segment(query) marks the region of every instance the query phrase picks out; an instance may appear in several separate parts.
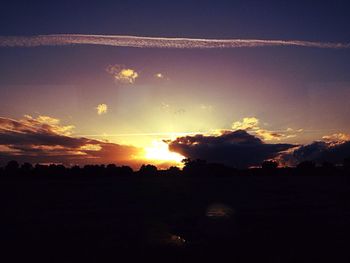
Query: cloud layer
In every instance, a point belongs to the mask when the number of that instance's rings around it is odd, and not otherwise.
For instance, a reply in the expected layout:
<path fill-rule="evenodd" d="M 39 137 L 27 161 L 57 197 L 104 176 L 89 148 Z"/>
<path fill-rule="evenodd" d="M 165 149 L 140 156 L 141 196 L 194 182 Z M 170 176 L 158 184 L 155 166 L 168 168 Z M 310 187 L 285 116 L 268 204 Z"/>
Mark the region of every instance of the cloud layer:
<path fill-rule="evenodd" d="M 279 141 L 283 139 L 287 139 L 296 137 L 298 133 L 302 132 L 303 130 L 302 129 L 296 130 L 289 128 L 285 130 L 277 131 L 271 131 L 260 127 L 260 121 L 258 118 L 254 117 L 246 117 L 241 120 L 242 121 L 237 121 L 232 124 L 232 129 L 235 130 L 243 130 L 248 131 L 252 133 L 265 141 Z"/>
<path fill-rule="evenodd" d="M 124 35 L 93 35 L 71 34 L 57 34 L 55 35 L 19 36 L 4 36 L 0 37 L 0 47 L 26 47 L 49 46 L 74 45 L 80 44 L 99 45 L 122 47 L 149 48 L 177 48 L 181 49 L 198 48 L 236 48 L 247 47 L 251 48 L 256 47 L 279 46 L 291 46 L 316 48 L 339 49 L 350 48 L 350 43 L 340 43 L 318 42 L 295 40 L 274 40 L 252 39 L 206 39 L 184 38 L 156 37 L 122 36 Z"/>
<path fill-rule="evenodd" d="M 61 125 L 59 120 L 46 116 L 40 116 L 36 118 L 26 115 L 24 119 L 16 120 L 0 117 L 0 162 L 4 163 L 10 160 L 15 159 L 21 162 L 44 163 L 62 163 L 66 165 L 79 164 L 118 163 L 131 165 L 140 151 L 138 148 L 81 137 L 82 138 L 78 138 L 70 136 L 73 126 L 67 126 Z"/>
<path fill-rule="evenodd" d="M 72 137 L 73 125 L 62 125 L 59 119 L 46 116 L 39 116 L 35 118 L 26 114 L 23 119 L 17 120 L 0 117 L 0 164 L 4 164 L 10 160 L 16 159 L 20 162 L 43 163 L 61 163 L 67 165 L 75 165 L 113 163 L 130 165 L 137 168 L 142 162 L 139 156 L 144 156 L 144 150 L 136 147 L 118 144 L 82 137 Z M 170 151 L 176 152 L 188 158 L 195 159 L 203 159 L 210 162 L 221 163 L 240 168 L 259 166 L 264 160 L 275 159 L 282 165 L 294 166 L 303 161 L 310 160 L 320 164 L 325 161 L 341 164 L 345 158 L 350 158 L 350 135 L 341 133 L 325 136 L 322 140 L 303 145 L 283 144 L 279 143 L 275 144 L 263 142 L 263 137 L 257 132 L 257 119 L 247 118 L 239 122 L 235 122 L 233 126 L 237 128 L 245 128 L 238 130 L 226 130 L 214 135 L 199 134 L 183 136 L 171 141 L 167 141 Z"/>
<path fill-rule="evenodd" d="M 294 147 L 292 144 L 267 144 L 257 137 L 250 134 L 246 131 L 242 130 L 237 130 L 235 131 L 224 131 L 219 135 L 206 136 L 201 134 L 190 136 L 180 137 L 173 141 L 169 141 L 169 149 L 191 159 L 202 159 L 211 162 L 223 163 L 227 165 L 242 168 L 260 165 L 264 160 L 274 158 L 281 152 Z"/>
<path fill-rule="evenodd" d="M 320 165 L 323 162 L 330 162 L 336 164 L 342 164 L 345 158 L 350 158 L 350 135 L 340 133 L 332 135 L 323 137 L 323 140 L 313 142 L 309 144 L 304 145 L 297 147 L 291 151 L 287 151 L 281 154 L 278 158 L 281 164 L 290 166 L 294 166 L 303 161 L 313 161 Z"/>

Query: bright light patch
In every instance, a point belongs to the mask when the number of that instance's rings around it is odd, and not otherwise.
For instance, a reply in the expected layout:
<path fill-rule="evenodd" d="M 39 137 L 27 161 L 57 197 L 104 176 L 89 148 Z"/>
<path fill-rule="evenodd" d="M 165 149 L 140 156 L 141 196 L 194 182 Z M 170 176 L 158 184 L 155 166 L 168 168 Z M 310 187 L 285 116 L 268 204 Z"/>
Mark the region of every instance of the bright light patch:
<path fill-rule="evenodd" d="M 115 76 L 116 79 L 124 83 L 128 83 L 130 84 L 134 83 L 137 77 L 138 77 L 138 73 L 132 69 L 122 69 L 119 73 L 119 74 Z"/>
<path fill-rule="evenodd" d="M 106 71 L 113 76 L 116 82 L 119 82 L 123 84 L 133 84 L 139 76 L 139 75 L 134 69 L 123 67 L 125 66 L 121 65 L 115 64 L 117 65 L 111 65 L 107 67 Z"/>
<path fill-rule="evenodd" d="M 163 79 L 164 77 L 165 76 L 161 73 L 157 73 L 156 75 L 155 73 L 155 77 L 159 79 Z"/>
<path fill-rule="evenodd" d="M 96 108 L 98 116 L 99 115 L 106 114 L 108 110 L 108 106 L 105 104 L 99 104 Z"/>
<path fill-rule="evenodd" d="M 258 124 L 259 126 L 259 120 L 255 117 L 246 117 L 241 121 L 237 121 L 233 123 L 232 128 L 234 130 L 244 130 L 259 129 Z"/>
<path fill-rule="evenodd" d="M 103 148 L 99 145 L 97 144 L 87 144 L 85 145 L 80 147 L 80 150 L 89 151 L 99 151 Z"/>
<path fill-rule="evenodd" d="M 168 144 L 162 141 L 156 140 L 154 140 L 151 147 L 146 147 L 145 150 L 145 158 L 149 160 L 167 162 L 165 161 L 172 162 L 181 163 L 181 161 L 186 158 L 185 157 L 177 153 L 169 151 Z"/>

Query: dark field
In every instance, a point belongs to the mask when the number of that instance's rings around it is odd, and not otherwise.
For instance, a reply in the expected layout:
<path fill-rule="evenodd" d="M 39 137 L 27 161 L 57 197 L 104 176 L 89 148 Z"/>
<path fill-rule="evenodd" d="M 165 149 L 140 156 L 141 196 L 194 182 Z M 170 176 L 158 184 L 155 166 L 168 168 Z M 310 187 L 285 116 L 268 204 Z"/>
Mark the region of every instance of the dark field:
<path fill-rule="evenodd" d="M 2 258 L 11 257 L 1 262 L 19 261 L 72 262 L 126 262 L 135 259 L 145 262 L 150 258 L 156 258 L 168 262 L 204 261 L 219 262 L 349 262 L 350 228 L 350 177 L 342 176 L 306 176 L 300 177 L 238 176 L 227 178 L 141 177 L 42 177 L 16 178 L 4 177 L 0 178 Z M 208 212 L 213 207 L 221 211 Z"/>

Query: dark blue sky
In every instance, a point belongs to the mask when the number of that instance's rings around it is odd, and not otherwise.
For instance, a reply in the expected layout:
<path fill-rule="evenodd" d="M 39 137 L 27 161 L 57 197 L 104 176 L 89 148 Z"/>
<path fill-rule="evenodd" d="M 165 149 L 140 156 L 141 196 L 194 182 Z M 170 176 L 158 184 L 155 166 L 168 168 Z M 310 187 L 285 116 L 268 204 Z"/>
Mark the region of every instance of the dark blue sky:
<path fill-rule="evenodd" d="M 350 22 L 350 1 L 249 1 L 149 1 L 136 0 L 132 1 L 71 1 L 1 1 L 0 16 L 0 35 L 21 35 L 65 33 L 106 34 L 125 34 L 155 36 L 215 37 L 232 38 L 266 38 L 316 40 L 340 42 L 350 42 L 350 31 L 346 29 Z"/>

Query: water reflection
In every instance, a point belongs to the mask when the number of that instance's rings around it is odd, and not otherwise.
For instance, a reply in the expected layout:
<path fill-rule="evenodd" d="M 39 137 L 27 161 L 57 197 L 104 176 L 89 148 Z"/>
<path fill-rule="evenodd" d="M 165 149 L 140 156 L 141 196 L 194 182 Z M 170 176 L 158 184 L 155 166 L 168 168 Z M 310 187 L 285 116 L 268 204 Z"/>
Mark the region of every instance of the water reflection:
<path fill-rule="evenodd" d="M 150 244 L 158 246 L 173 246 L 180 247 L 185 245 L 187 241 L 181 236 L 180 235 L 171 233 L 168 228 L 164 225 L 160 224 L 152 229 L 148 237 Z"/>
<path fill-rule="evenodd" d="M 234 213 L 233 209 L 228 206 L 224 204 L 216 203 L 212 204 L 207 208 L 206 216 L 210 218 L 230 218 L 233 214 Z"/>
<path fill-rule="evenodd" d="M 170 240 L 170 244 L 178 246 L 181 246 L 185 244 L 186 242 L 187 241 L 183 238 L 177 235 L 171 235 Z"/>

